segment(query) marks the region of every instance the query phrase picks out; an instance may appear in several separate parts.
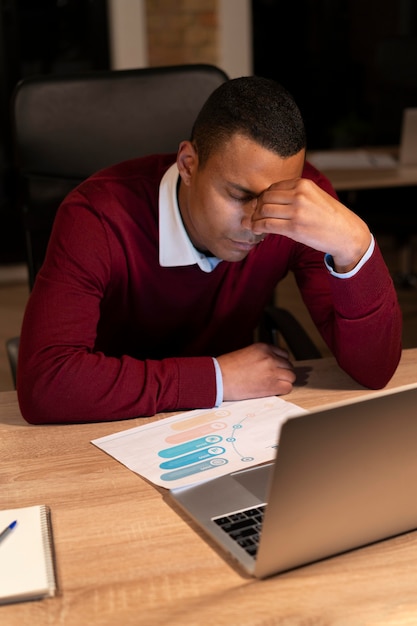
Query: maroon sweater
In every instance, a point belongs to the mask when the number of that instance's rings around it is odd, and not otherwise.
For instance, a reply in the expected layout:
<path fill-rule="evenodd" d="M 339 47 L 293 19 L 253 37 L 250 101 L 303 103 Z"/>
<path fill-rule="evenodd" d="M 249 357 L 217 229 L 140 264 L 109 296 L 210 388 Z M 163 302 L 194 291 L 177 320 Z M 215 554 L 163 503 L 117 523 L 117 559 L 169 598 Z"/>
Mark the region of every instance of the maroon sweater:
<path fill-rule="evenodd" d="M 195 266 L 162 268 L 158 261 L 158 190 L 162 176 L 175 159 L 175 155 L 159 155 L 129 161 L 99 172 L 71 192 L 58 211 L 45 262 L 39 273 L 26 309 L 21 335 L 18 375 L 18 397 L 23 417 L 31 423 L 100 421 L 152 415 L 158 412 L 213 406 L 216 394 L 215 373 L 212 357 L 250 345 L 261 312 L 276 284 L 290 271 L 294 273 L 304 300 L 318 328 L 343 369 L 363 385 L 374 388 L 384 386 L 395 371 L 400 356 L 401 318 L 394 287 L 377 246 L 371 258 L 354 277 L 342 280 L 330 275 L 324 265 L 322 253 L 281 236 L 270 235 L 250 252 L 246 259 L 236 263 L 222 262 L 209 274 Z M 304 174 L 334 195 L 330 182 L 307 163 Z"/>

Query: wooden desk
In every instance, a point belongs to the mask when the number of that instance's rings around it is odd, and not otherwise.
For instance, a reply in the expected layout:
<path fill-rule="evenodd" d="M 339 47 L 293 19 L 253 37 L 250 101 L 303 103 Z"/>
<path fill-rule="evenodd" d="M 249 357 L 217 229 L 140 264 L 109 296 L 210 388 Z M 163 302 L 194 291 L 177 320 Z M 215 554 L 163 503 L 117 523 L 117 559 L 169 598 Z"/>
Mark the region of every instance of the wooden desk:
<path fill-rule="evenodd" d="M 398 164 L 394 167 L 390 168 L 381 167 L 369 168 L 359 168 L 323 167 L 319 168 L 329 179 L 336 191 L 340 192 L 399 187 L 417 186 L 417 166 L 402 166 Z M 398 147 L 369 147 L 362 150 L 375 154 L 385 155 L 398 159 Z M 317 151 L 322 154 L 326 154 L 330 155 L 341 151 L 328 151 Z M 316 153 L 313 151 L 308 153 L 307 158 L 313 160 Z M 349 152 L 346 150 L 342 150 L 342 152 Z"/>
<path fill-rule="evenodd" d="M 263 581 L 244 578 L 228 564 L 176 513 L 164 501 L 159 491 L 90 443 L 91 439 L 145 423 L 145 419 L 96 424 L 43 426 L 30 426 L 21 419 L 14 392 L 2 392 L 0 396 L 0 508 L 7 508 L 42 503 L 51 505 L 61 596 L 46 600 L 0 607 L 0 623 L 5 626 L 148 626 L 159 625 L 198 626 L 202 624 L 260 626 L 315 624 L 325 625 L 410 626 L 417 622 L 417 531 Z M 339 370 L 332 358 L 298 364 L 300 380 L 307 374 L 307 384 L 297 386 L 288 399 L 306 408 L 313 408 L 324 403 L 373 394 L 356 384 Z M 405 350 L 402 361 L 389 387 L 417 381 L 417 349 Z"/>

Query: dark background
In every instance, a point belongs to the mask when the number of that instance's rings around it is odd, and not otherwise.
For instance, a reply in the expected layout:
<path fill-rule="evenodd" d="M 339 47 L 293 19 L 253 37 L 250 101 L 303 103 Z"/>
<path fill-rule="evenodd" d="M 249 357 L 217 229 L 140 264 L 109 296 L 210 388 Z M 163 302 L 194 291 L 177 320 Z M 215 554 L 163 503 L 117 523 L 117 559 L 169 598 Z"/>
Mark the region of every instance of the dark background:
<path fill-rule="evenodd" d="M 108 29 L 106 0 L 0 0 L 0 263 L 19 262 L 25 259 L 23 235 L 15 205 L 15 183 L 10 122 L 10 99 L 14 87 L 21 78 L 39 74 L 62 73 L 105 69 L 109 69 Z"/>
<path fill-rule="evenodd" d="M 308 149 L 344 148 L 378 145 L 397 145 L 400 140 L 402 114 L 404 107 L 417 107 L 417 0 L 252 0 L 253 26 L 254 72 L 278 80 L 293 94 L 301 109 L 306 124 Z M 386 188 L 339 193 L 340 199 L 366 221 L 375 235 L 389 235 L 400 250 L 407 250 L 408 257 L 412 251 L 412 235 L 417 232 L 417 186 Z M 401 285 L 417 286 L 417 276 L 411 275 L 408 263 L 400 270 L 398 280 Z"/>
<path fill-rule="evenodd" d="M 397 144 L 399 140 L 402 109 L 407 106 L 417 106 L 417 0 L 252 0 L 253 24 L 254 72 L 278 80 L 294 95 L 306 120 L 309 148 L 314 149 L 369 145 L 384 145 Z"/>
<path fill-rule="evenodd" d="M 405 106 L 417 106 L 417 0 L 252 0 L 253 29 L 254 73 L 271 77 L 283 83 L 295 96 L 306 122 L 309 149 L 370 145 L 398 144 L 402 111 Z M 106 0 L 0 0 L 0 263 L 20 261 L 24 258 L 23 236 L 15 206 L 15 184 L 10 129 L 10 97 L 15 85 L 21 78 L 40 73 L 62 73 L 76 71 L 110 69 Z M 409 202 L 410 193 L 404 199 Z"/>

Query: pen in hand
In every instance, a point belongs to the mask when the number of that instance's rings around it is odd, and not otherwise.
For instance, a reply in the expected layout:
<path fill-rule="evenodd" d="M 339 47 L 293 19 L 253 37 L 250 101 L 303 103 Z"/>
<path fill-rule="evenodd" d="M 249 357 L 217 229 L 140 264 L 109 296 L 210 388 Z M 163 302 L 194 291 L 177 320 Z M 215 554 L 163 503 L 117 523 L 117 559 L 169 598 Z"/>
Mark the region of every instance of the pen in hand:
<path fill-rule="evenodd" d="M 17 522 L 16 520 L 12 522 L 0 533 L 0 542 L 4 540 L 6 537 L 13 529 L 16 526 Z"/>

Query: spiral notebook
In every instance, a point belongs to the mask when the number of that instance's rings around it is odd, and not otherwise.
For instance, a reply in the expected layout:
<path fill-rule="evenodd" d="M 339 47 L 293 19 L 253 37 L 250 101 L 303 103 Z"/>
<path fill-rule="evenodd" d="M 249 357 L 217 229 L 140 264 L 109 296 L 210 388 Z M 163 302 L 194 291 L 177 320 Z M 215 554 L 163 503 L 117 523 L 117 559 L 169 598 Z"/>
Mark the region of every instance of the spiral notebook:
<path fill-rule="evenodd" d="M 0 604 L 37 600 L 56 595 L 57 590 L 55 563 L 50 508 L 45 505 L 36 505 L 21 508 L 0 510 Z"/>

